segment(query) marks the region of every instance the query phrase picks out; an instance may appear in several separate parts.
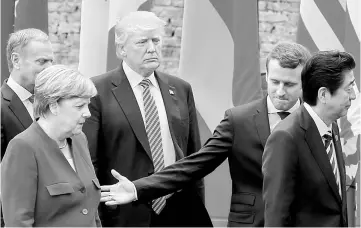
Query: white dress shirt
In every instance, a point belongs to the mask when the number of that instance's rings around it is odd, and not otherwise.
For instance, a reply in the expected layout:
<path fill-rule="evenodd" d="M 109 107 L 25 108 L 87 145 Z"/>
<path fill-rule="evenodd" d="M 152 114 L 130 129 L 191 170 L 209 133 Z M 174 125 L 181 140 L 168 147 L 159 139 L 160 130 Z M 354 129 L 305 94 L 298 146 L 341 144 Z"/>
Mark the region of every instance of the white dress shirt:
<path fill-rule="evenodd" d="M 164 165 L 169 166 L 175 162 L 175 151 L 172 138 L 171 137 L 166 111 L 161 93 L 160 88 L 155 77 L 153 72 L 148 78 L 151 82 L 150 88 L 150 92 L 154 99 L 157 107 L 159 116 L 161 133 L 163 150 L 164 158 Z M 144 105 L 142 93 L 144 89 L 138 84 L 145 78 L 134 71 L 123 61 L 122 65 L 127 78 L 129 82 L 135 96 L 143 118 L 144 126 L 146 126 L 145 117 Z"/>
<path fill-rule="evenodd" d="M 325 140 L 323 137 L 323 135 L 331 133 L 332 135 L 332 124 L 329 126 L 327 126 L 324 122 L 312 108 L 310 105 L 305 102 L 304 101 L 304 106 L 314 121 L 316 125 L 320 135 L 325 146 Z M 337 169 L 337 177 L 336 175 L 337 181 L 338 183 L 342 183 L 340 181 L 340 176 L 337 159 L 336 152 L 334 148 L 334 153 L 331 155 L 334 156 L 336 169 Z M 342 195 L 341 192 L 340 188 L 339 187 L 340 195 Z M 335 147 L 335 145 L 332 146 Z"/>
<path fill-rule="evenodd" d="M 32 95 L 30 92 L 21 86 L 13 79 L 12 80 L 11 74 L 7 81 L 7 85 L 11 88 L 20 99 L 24 105 L 32 119 L 34 120 L 33 109 L 33 105 L 31 101 L 29 99 Z"/>
<path fill-rule="evenodd" d="M 270 131 L 272 132 L 276 125 L 281 121 L 281 117 L 276 113 L 278 112 L 287 112 L 291 113 L 300 107 L 300 101 L 295 103 L 295 105 L 288 110 L 286 111 L 276 109 L 269 96 L 268 94 L 267 99 L 267 103 L 268 115 L 270 127 Z"/>

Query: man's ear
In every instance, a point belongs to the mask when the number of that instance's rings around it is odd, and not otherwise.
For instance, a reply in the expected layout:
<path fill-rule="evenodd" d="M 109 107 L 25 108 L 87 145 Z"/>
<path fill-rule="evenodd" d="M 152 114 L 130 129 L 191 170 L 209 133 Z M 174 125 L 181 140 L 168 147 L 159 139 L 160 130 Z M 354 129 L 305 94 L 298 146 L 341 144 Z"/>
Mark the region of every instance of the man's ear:
<path fill-rule="evenodd" d="M 13 65 L 14 68 L 16 69 L 20 69 L 20 54 L 15 52 L 14 51 L 11 55 L 11 61 Z"/>
<path fill-rule="evenodd" d="M 329 90 L 325 87 L 320 87 L 318 91 L 318 99 L 322 104 L 326 104 L 330 96 Z"/>
<path fill-rule="evenodd" d="M 124 49 L 124 46 L 122 46 L 118 44 L 116 46 L 116 55 L 119 56 L 117 57 L 122 59 L 126 57 L 126 53 Z"/>
<path fill-rule="evenodd" d="M 120 51 L 120 54 L 123 58 L 126 57 L 126 52 L 124 50 L 124 49 Z"/>

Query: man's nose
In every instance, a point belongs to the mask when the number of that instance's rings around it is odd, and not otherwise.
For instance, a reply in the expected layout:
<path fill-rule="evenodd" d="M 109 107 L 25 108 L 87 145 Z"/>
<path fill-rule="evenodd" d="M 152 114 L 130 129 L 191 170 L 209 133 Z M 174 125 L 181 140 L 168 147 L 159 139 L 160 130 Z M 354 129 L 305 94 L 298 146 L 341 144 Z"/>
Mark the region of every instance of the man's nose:
<path fill-rule="evenodd" d="M 148 52 L 154 52 L 155 50 L 155 45 L 151 40 L 149 41 L 148 42 Z"/>
<path fill-rule="evenodd" d="M 352 88 L 349 96 L 350 98 L 350 100 L 355 100 L 356 98 L 356 92 L 354 88 Z"/>
<path fill-rule="evenodd" d="M 285 94 L 284 87 L 285 86 L 281 83 L 278 87 L 276 91 L 277 95 L 281 96 Z"/>

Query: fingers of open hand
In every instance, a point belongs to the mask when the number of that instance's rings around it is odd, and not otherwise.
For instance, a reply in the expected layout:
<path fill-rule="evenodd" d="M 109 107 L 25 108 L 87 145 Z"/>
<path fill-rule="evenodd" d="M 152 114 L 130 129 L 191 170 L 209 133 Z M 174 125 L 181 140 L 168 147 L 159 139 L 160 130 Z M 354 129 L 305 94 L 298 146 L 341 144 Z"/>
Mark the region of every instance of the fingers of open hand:
<path fill-rule="evenodd" d="M 124 180 L 128 180 L 128 179 L 117 172 L 117 171 L 113 169 L 112 168 L 111 173 L 116 179 L 120 181 Z"/>
<path fill-rule="evenodd" d="M 110 206 L 116 205 L 120 204 L 116 201 L 113 200 L 105 202 L 105 205 Z"/>
<path fill-rule="evenodd" d="M 110 191 L 110 190 L 113 185 L 105 185 L 101 186 L 101 191 Z"/>
<path fill-rule="evenodd" d="M 101 196 L 100 200 L 101 202 L 105 202 L 114 200 L 114 194 L 110 192 L 101 192 Z"/>

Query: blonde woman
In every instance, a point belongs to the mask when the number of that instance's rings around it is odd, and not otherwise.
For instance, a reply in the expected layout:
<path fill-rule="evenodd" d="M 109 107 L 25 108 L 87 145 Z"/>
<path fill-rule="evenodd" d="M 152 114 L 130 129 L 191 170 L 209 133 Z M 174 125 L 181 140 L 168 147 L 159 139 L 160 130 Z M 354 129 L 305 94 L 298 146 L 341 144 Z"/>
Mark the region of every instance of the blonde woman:
<path fill-rule="evenodd" d="M 20 227 L 27 226 L 56 227 L 73 227 L 77 226 L 88 227 L 101 226 L 97 210 L 100 198 L 100 187 L 90 158 L 87 140 L 82 131 L 83 122 L 91 116 L 88 107 L 91 97 L 96 95 L 97 91 L 90 79 L 86 78 L 77 71 L 60 65 L 54 65 L 44 70 L 36 77 L 35 85 L 34 115 L 36 119 L 30 127 L 10 141 L 2 162 L 2 189 L 3 210 L 5 225 Z"/>

